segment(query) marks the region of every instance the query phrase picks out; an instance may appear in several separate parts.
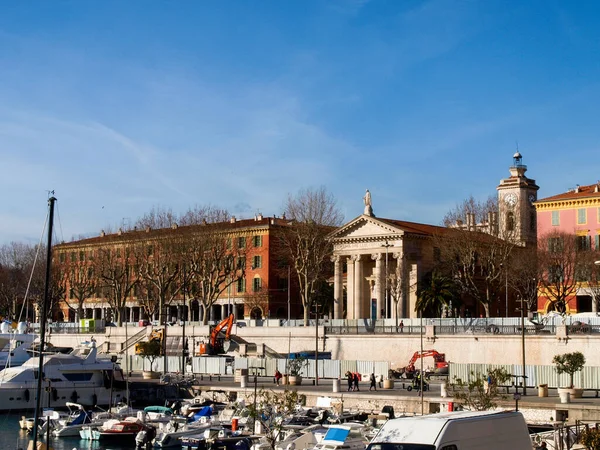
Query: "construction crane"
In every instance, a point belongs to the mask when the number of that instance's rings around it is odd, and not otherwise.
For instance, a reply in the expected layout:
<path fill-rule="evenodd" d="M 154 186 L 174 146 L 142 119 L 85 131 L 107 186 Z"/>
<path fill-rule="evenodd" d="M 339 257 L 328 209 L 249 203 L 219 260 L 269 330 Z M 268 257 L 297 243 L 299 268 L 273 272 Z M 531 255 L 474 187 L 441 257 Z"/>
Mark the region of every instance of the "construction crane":
<path fill-rule="evenodd" d="M 218 336 L 221 331 L 226 327 L 225 336 L 225 341 L 229 341 L 231 333 L 235 318 L 233 314 L 230 315 L 213 328 L 208 343 L 200 343 L 198 354 L 201 355 L 214 355 L 224 353 L 223 344 L 218 341 Z"/>
<path fill-rule="evenodd" d="M 415 352 L 411 358 L 407 366 L 405 367 L 404 372 L 407 378 L 412 378 L 416 372 L 415 363 L 418 359 L 428 357 L 433 357 L 435 366 L 433 371 L 437 374 L 444 374 L 448 373 L 448 369 L 449 365 L 445 358 L 445 354 L 440 353 L 435 350 L 424 350 Z"/>

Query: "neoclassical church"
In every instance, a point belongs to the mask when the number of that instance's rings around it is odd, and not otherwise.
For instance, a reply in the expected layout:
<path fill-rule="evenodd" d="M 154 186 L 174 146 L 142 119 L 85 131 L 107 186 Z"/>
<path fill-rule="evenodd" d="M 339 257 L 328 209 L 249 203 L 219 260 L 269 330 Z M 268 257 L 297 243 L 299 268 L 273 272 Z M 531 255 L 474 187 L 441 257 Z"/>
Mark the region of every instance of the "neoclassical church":
<path fill-rule="evenodd" d="M 334 319 L 363 319 L 410 318 L 418 316 L 415 311 L 417 283 L 434 267 L 438 250 L 435 246 L 432 237 L 447 230 L 445 227 L 376 217 L 372 210 L 371 193 L 367 190 L 364 200 L 365 208 L 362 214 L 334 231 L 328 236 L 333 245 L 334 279 Z M 534 180 L 525 177 L 527 167 L 522 164 L 522 155 L 518 152 L 514 154 L 509 177 L 501 180 L 497 187 L 499 211 L 482 224 L 476 224 L 473 218 L 467 217 L 462 227 L 502 236 L 510 235 L 519 246 L 536 245 L 535 202 L 538 188 Z"/>

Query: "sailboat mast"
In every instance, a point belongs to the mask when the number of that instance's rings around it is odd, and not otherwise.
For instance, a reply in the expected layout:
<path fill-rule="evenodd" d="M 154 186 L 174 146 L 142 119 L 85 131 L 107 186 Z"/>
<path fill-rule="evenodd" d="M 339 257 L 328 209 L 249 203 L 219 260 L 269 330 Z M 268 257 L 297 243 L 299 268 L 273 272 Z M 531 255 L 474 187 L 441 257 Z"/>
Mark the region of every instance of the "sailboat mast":
<path fill-rule="evenodd" d="M 44 292 L 44 296 L 40 318 L 40 335 L 39 358 L 36 395 L 36 403 L 34 419 L 33 436 L 33 448 L 37 450 L 38 432 L 38 424 L 42 392 L 43 364 L 45 345 L 46 322 L 48 313 L 49 293 L 51 273 L 52 251 L 53 218 L 54 214 L 54 206 L 56 201 L 56 197 L 50 197 L 48 201 L 49 205 L 49 212 L 46 267 Z"/>

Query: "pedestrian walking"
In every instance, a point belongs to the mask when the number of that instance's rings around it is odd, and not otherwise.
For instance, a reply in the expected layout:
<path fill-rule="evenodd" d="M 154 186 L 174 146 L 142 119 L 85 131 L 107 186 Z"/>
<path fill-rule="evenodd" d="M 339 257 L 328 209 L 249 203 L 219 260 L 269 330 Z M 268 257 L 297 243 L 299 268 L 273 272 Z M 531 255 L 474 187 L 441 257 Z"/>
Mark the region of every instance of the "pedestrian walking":
<path fill-rule="evenodd" d="M 402 319 L 399 324 L 400 333 L 403 333 L 404 324 Z"/>
<path fill-rule="evenodd" d="M 382 388 L 383 388 L 383 374 L 380 374 L 379 377 L 378 384 L 379 382 L 379 387 Z"/>
<path fill-rule="evenodd" d="M 371 391 L 373 389 L 377 390 L 376 385 L 376 381 L 375 374 L 373 373 L 371 373 L 370 378 L 370 386 L 369 390 Z"/>
<path fill-rule="evenodd" d="M 353 391 L 359 391 L 359 375 L 358 373 L 354 373 L 353 376 Z"/>
<path fill-rule="evenodd" d="M 277 369 L 274 376 L 275 384 L 278 385 L 280 384 L 280 379 L 281 381 L 282 376 L 281 372 Z"/>
<path fill-rule="evenodd" d="M 347 371 L 345 375 L 346 375 L 348 384 L 348 391 L 351 391 L 353 388 L 353 374 L 349 371 Z"/>

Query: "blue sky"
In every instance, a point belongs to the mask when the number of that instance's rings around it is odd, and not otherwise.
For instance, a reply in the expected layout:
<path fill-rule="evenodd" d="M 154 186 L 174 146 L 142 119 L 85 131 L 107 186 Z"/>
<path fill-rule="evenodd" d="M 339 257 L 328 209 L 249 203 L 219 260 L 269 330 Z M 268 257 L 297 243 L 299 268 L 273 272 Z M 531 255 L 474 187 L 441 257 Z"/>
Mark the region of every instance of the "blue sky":
<path fill-rule="evenodd" d="M 157 205 L 181 212 L 195 205 L 211 204 L 226 208 L 239 217 L 280 214 L 286 194 L 307 187 L 324 185 L 337 197 L 347 220 L 362 214 L 364 189 L 371 190 L 375 215 L 439 225 L 445 213 L 470 194 L 484 200 L 507 175 L 517 141 L 529 174 L 540 186 L 540 198 L 598 180 L 600 90 L 600 2 L 431 0 L 427 1 L 332 0 L 248 1 L 54 1 L 5 2 L 0 19 L 0 187 L 4 193 L 0 213 L 0 243 L 38 240 L 45 220 L 47 191 L 54 190 L 58 201 L 58 239 L 95 235 L 103 228 L 134 220 Z"/>

